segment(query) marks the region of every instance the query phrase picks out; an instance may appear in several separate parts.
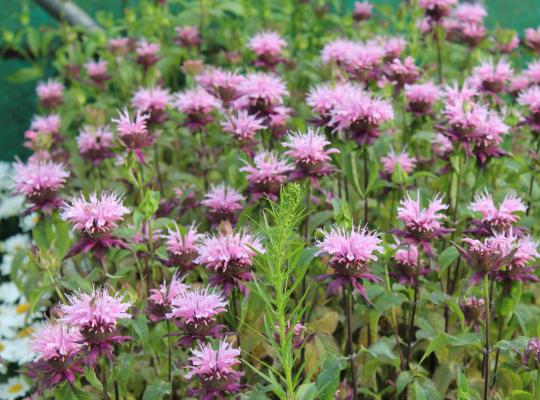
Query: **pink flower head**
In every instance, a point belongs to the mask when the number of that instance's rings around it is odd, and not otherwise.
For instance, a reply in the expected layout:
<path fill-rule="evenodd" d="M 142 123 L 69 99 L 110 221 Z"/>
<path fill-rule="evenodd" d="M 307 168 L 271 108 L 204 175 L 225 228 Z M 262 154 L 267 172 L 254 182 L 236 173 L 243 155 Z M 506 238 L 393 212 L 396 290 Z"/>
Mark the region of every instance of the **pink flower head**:
<path fill-rule="evenodd" d="M 380 44 L 383 48 L 385 53 L 384 57 L 385 61 L 391 61 L 395 59 L 395 58 L 399 58 L 405 49 L 407 45 L 407 41 L 403 38 L 399 36 L 392 36 L 390 37 L 386 37 L 379 39 Z"/>
<path fill-rule="evenodd" d="M 346 231 L 343 227 L 335 227 L 328 231 L 323 231 L 323 239 L 316 243 L 318 250 L 317 255 L 325 254 L 329 256 L 329 264 L 334 270 L 334 274 L 321 276 L 317 279 L 325 279 L 330 278 L 332 281 L 327 289 L 329 293 L 334 293 L 338 291 L 340 287 L 344 288 L 349 283 L 369 302 L 365 288 L 361 285 L 361 280 L 364 279 L 374 282 L 380 282 L 381 279 L 371 273 L 368 264 L 372 261 L 376 261 L 378 256 L 374 253 L 382 253 L 383 249 L 381 245 L 381 240 L 376 232 L 371 232 L 366 228 L 353 226 L 350 231 Z"/>
<path fill-rule="evenodd" d="M 195 288 L 181 292 L 172 300 L 171 307 L 171 312 L 166 315 L 167 319 L 180 319 L 183 324 L 196 328 L 200 325 L 204 327 L 213 324 L 216 320 L 216 316 L 226 311 L 227 302 L 224 297 L 218 293 L 211 291 L 207 288 Z"/>
<path fill-rule="evenodd" d="M 113 54 L 122 55 L 124 55 L 128 53 L 130 49 L 130 39 L 126 37 L 116 37 L 118 38 L 113 38 L 109 39 L 108 43 L 109 49 Z"/>
<path fill-rule="evenodd" d="M 416 158 L 410 156 L 407 152 L 403 151 L 396 154 L 392 149 L 388 155 L 380 159 L 382 166 L 382 172 L 385 179 L 390 179 L 397 166 L 399 165 L 402 171 L 408 174 L 412 172 L 416 165 Z"/>
<path fill-rule="evenodd" d="M 446 85 L 444 89 L 444 96 L 447 102 L 451 105 L 462 104 L 467 101 L 471 100 L 478 94 L 477 90 L 471 87 L 466 80 L 460 88 L 457 82 L 454 82 L 453 85 Z"/>
<path fill-rule="evenodd" d="M 286 133 L 287 129 L 287 123 L 290 118 L 294 112 L 293 108 L 282 106 L 277 106 L 272 108 L 271 112 L 267 116 L 267 122 L 268 126 L 271 131 L 273 137 L 278 138 L 282 137 Z"/>
<path fill-rule="evenodd" d="M 80 131 L 76 139 L 79 151 L 82 157 L 91 161 L 94 165 L 98 165 L 102 161 L 113 156 L 113 153 L 111 149 L 113 145 L 113 133 L 109 130 L 107 126 L 100 126 L 96 127 L 88 126 L 84 126 Z"/>
<path fill-rule="evenodd" d="M 418 116 L 431 114 L 433 104 L 437 101 L 441 94 L 439 87 L 429 80 L 428 82 L 409 85 L 405 85 L 405 95 L 408 105 L 408 110 Z"/>
<path fill-rule="evenodd" d="M 524 120 L 530 125 L 531 130 L 536 133 L 536 132 L 540 132 L 540 86 L 532 86 L 524 91 L 520 94 L 517 101 L 520 105 L 528 107 L 530 115 Z"/>
<path fill-rule="evenodd" d="M 216 223 L 227 220 L 234 222 L 236 213 L 243 209 L 242 202 L 246 199 L 237 190 L 224 184 L 216 186 L 212 187 L 209 192 L 205 195 L 205 199 L 201 203 L 208 208 L 208 215 L 211 222 Z"/>
<path fill-rule="evenodd" d="M 65 169 L 63 165 L 49 161 L 41 162 L 34 162 L 30 161 L 24 164 L 18 160 L 14 165 L 14 182 L 12 187 L 15 193 L 25 196 L 34 205 L 27 211 L 30 212 L 41 210 L 47 213 L 58 207 L 60 203 L 57 193 L 64 185 L 69 174 Z"/>
<path fill-rule="evenodd" d="M 253 259 L 257 253 L 265 253 L 264 248 L 258 238 L 243 231 L 236 233 L 221 233 L 216 236 L 206 236 L 201 242 L 199 249 L 199 255 L 194 261 L 195 264 L 201 265 L 215 274 L 210 279 L 212 286 L 221 286 L 223 290 L 224 295 L 228 296 L 236 285 L 246 294 L 248 289 L 241 282 L 252 280 L 251 270 Z"/>
<path fill-rule="evenodd" d="M 439 212 L 447 209 L 448 205 L 444 204 L 441 197 L 435 196 L 429 203 L 428 207 L 422 208 L 420 204 L 420 195 L 418 191 L 416 200 L 413 200 L 408 193 L 405 199 L 401 200 L 397 215 L 404 225 L 404 230 L 394 230 L 393 232 L 404 238 L 406 244 L 422 246 L 427 255 L 432 256 L 433 252 L 430 241 L 443 235 L 451 231 L 451 230 L 442 227 L 441 221 L 447 217 Z"/>
<path fill-rule="evenodd" d="M 392 61 L 387 67 L 386 75 L 390 81 L 395 82 L 399 89 L 406 84 L 411 84 L 415 82 L 420 76 L 420 72 L 414 61 L 413 57 L 406 57 L 403 62 L 397 58 Z"/>
<path fill-rule="evenodd" d="M 252 145 L 255 141 L 255 135 L 257 131 L 265 129 L 264 121 L 255 115 L 251 115 L 245 110 L 240 110 L 234 115 L 228 115 L 221 125 L 224 131 L 230 134 L 243 145 Z"/>
<path fill-rule="evenodd" d="M 464 315 L 466 323 L 472 325 L 476 328 L 479 324 L 479 321 L 482 320 L 485 313 L 485 299 L 474 296 L 470 296 L 462 300 L 459 304 L 462 311 Z"/>
<path fill-rule="evenodd" d="M 338 83 L 334 86 L 326 84 L 319 85 L 311 89 L 308 94 L 306 101 L 307 105 L 312 108 L 312 112 L 318 115 L 314 122 L 320 126 L 330 126 L 330 121 L 332 117 L 332 113 L 334 109 L 344 96 L 345 98 L 347 93 L 352 93 L 351 95 L 359 94 L 362 90 L 360 86 L 347 82 L 342 83 Z"/>
<path fill-rule="evenodd" d="M 322 50 L 321 55 L 322 62 L 325 64 L 329 64 L 333 63 L 339 66 L 344 66 L 349 59 L 349 55 L 357 51 L 359 47 L 359 43 L 354 42 L 347 39 L 334 39 L 325 45 Z"/>
<path fill-rule="evenodd" d="M 248 190 L 251 191 L 256 198 L 263 196 L 268 196 L 275 201 L 279 194 L 281 187 L 287 178 L 287 173 L 294 168 L 283 160 L 279 160 L 274 152 L 263 151 L 254 156 L 253 165 L 246 163 L 246 166 L 241 168 L 240 171 L 246 172 L 249 185 Z"/>
<path fill-rule="evenodd" d="M 189 395 L 198 398 L 203 399 L 224 398 L 229 395 L 237 392 L 241 389 L 240 382 L 241 373 L 234 370 L 235 366 L 241 363 L 240 358 L 241 353 L 240 349 L 234 348 L 224 340 L 219 343 L 217 350 L 212 345 L 201 342 L 198 343 L 199 349 L 191 349 L 192 355 L 189 359 L 188 373 L 186 375 L 186 379 L 190 380 L 194 377 L 198 378 L 201 383 L 201 387 L 189 391 Z"/>
<path fill-rule="evenodd" d="M 426 15 L 434 21 L 438 21 L 442 18 L 450 14 L 451 7 L 457 4 L 457 0 L 419 0 L 418 4 L 421 8 L 425 10 Z"/>
<path fill-rule="evenodd" d="M 39 100 L 42 105 L 47 108 L 53 108 L 63 103 L 63 99 L 64 85 L 56 80 L 50 79 L 46 82 L 40 82 L 37 87 L 36 90 Z"/>
<path fill-rule="evenodd" d="M 529 80 L 530 84 L 540 85 L 540 60 L 536 60 L 527 64 L 527 68 L 524 72 L 524 76 L 526 76 Z"/>
<path fill-rule="evenodd" d="M 142 149 L 150 146 L 154 143 L 155 138 L 148 130 L 147 124 L 149 116 L 138 111 L 133 119 L 131 117 L 125 108 L 122 113 L 119 110 L 119 117 L 112 120 L 116 125 L 120 140 L 125 147 L 135 153 L 140 162 L 144 162 L 144 158 L 142 153 Z"/>
<path fill-rule="evenodd" d="M 537 370 L 540 364 L 540 339 L 537 337 L 532 337 L 527 344 L 523 352 L 522 357 L 522 362 L 528 366 L 532 370 Z"/>
<path fill-rule="evenodd" d="M 211 68 L 204 71 L 196 77 L 197 83 L 207 91 L 217 98 L 221 100 L 224 106 L 228 107 L 230 103 L 237 99 L 239 95 L 239 87 L 243 81 L 244 77 L 236 73 L 229 71 L 225 71 L 218 68 Z"/>
<path fill-rule="evenodd" d="M 447 137 L 440 133 L 437 133 L 432 141 L 432 150 L 435 155 L 442 158 L 446 158 L 452 153 L 453 149 L 452 143 Z"/>
<path fill-rule="evenodd" d="M 509 83 L 508 90 L 512 95 L 517 96 L 519 95 L 521 91 L 523 91 L 529 87 L 530 83 L 530 81 L 528 77 L 524 75 L 515 75 L 510 81 Z"/>
<path fill-rule="evenodd" d="M 172 301 L 182 293 L 189 289 L 189 285 L 185 284 L 179 274 L 175 272 L 169 284 L 164 283 L 160 285 L 158 289 L 151 289 L 148 298 L 148 303 L 146 308 L 146 312 L 149 318 L 153 322 L 158 322 L 166 318 L 166 314 L 170 312 Z"/>
<path fill-rule="evenodd" d="M 540 54 L 540 25 L 539 27 L 535 29 L 531 28 L 527 28 L 525 31 L 525 45 L 529 48 L 534 51 L 538 54 Z"/>
<path fill-rule="evenodd" d="M 371 4 L 367 1 L 356 1 L 354 4 L 353 16 L 354 20 L 359 22 L 364 20 L 368 20 L 371 18 L 372 14 L 373 5 Z"/>
<path fill-rule="evenodd" d="M 277 33 L 272 31 L 258 33 L 249 40 L 248 47 L 251 50 L 256 54 L 257 58 L 255 65 L 266 68 L 273 69 L 276 65 L 284 60 L 282 56 L 283 51 L 287 44 L 285 40 Z"/>
<path fill-rule="evenodd" d="M 106 81 L 110 79 L 110 75 L 108 73 L 108 62 L 105 60 L 100 60 L 96 61 L 92 60 L 86 64 L 86 70 L 89 77 L 94 84 L 100 86 Z"/>
<path fill-rule="evenodd" d="M 471 48 L 479 45 L 482 40 L 486 37 L 486 29 L 484 25 L 472 23 L 462 23 L 459 29 L 459 36 L 461 41 L 466 44 Z"/>
<path fill-rule="evenodd" d="M 457 6 L 454 11 L 454 15 L 460 23 L 478 24 L 482 24 L 484 19 L 487 15 L 486 9 L 480 4 L 461 3 Z"/>
<path fill-rule="evenodd" d="M 504 91 L 507 82 L 512 77 L 513 71 L 509 63 L 506 60 L 502 59 L 496 64 L 492 61 L 486 61 L 473 69 L 471 78 L 470 79 L 471 86 L 479 91 L 483 91 L 492 94 L 496 94 Z"/>
<path fill-rule="evenodd" d="M 522 282 L 537 282 L 540 280 L 535 273 L 535 268 L 528 265 L 539 256 L 537 249 L 539 244 L 535 242 L 528 236 L 517 238 L 510 231 L 507 235 L 509 241 L 511 242 L 509 255 L 506 257 L 507 261 L 506 268 L 500 268 L 491 273 L 490 276 L 495 278 L 495 280 L 502 281 L 508 283 L 515 281 Z"/>
<path fill-rule="evenodd" d="M 385 51 L 377 42 L 369 42 L 367 43 L 359 43 L 347 54 L 345 62 L 347 72 L 352 76 L 354 80 L 364 82 L 370 79 L 375 68 L 382 64 L 383 59 L 385 55 Z"/>
<path fill-rule="evenodd" d="M 398 249 L 394 257 L 395 264 L 394 265 L 395 271 L 390 273 L 391 276 L 397 277 L 400 284 L 407 285 L 414 285 L 419 276 L 428 274 L 429 270 L 423 266 L 419 259 L 419 252 L 417 246 L 411 245 L 406 248 Z"/>
<path fill-rule="evenodd" d="M 500 146 L 502 139 L 501 135 L 507 134 L 509 131 L 509 127 L 505 124 L 500 116 L 495 111 L 488 111 L 483 117 L 483 112 L 479 114 L 482 118 L 476 129 L 476 132 L 474 138 L 475 147 L 473 153 L 476 157 L 480 165 L 484 165 L 491 157 L 500 157 L 506 154 Z"/>
<path fill-rule="evenodd" d="M 175 41 L 180 47 L 189 48 L 194 48 L 199 46 L 201 42 L 200 34 L 199 30 L 196 26 L 189 25 L 175 28 L 176 36 Z"/>
<path fill-rule="evenodd" d="M 220 108 L 220 104 L 219 100 L 200 87 L 194 89 L 190 89 L 176 95 L 174 105 L 178 111 L 187 115 L 185 125 L 193 131 L 199 130 L 213 121 L 212 111 L 216 110 Z"/>
<path fill-rule="evenodd" d="M 274 106 L 282 105 L 284 96 L 289 95 L 284 82 L 276 75 L 264 73 L 249 73 L 240 84 L 239 89 L 239 97 L 235 104 L 237 107 L 246 109 L 252 114 L 259 112 L 263 115 L 269 114 Z"/>
<path fill-rule="evenodd" d="M 516 32 L 513 31 L 509 34 L 508 31 L 504 31 L 505 35 L 499 35 L 495 34 L 496 48 L 500 53 L 505 54 L 511 54 L 519 45 L 520 41 L 519 37 Z"/>
<path fill-rule="evenodd" d="M 137 43 L 135 51 L 136 51 L 136 62 L 141 65 L 147 68 L 155 64 L 158 60 L 158 54 L 160 51 L 160 45 L 157 43 L 148 42 L 147 40 L 143 39 Z"/>
<path fill-rule="evenodd" d="M 292 158 L 297 166 L 297 178 L 306 176 L 315 177 L 323 176 L 327 175 L 333 171 L 330 154 L 339 153 L 339 150 L 334 148 L 326 148 L 330 143 L 326 138 L 319 130 L 309 127 L 306 133 L 298 132 L 289 134 L 282 145 L 289 149 L 283 154 Z"/>
<path fill-rule="evenodd" d="M 359 145 L 372 144 L 379 136 L 379 131 L 380 125 L 392 119 L 394 115 L 391 103 L 389 101 L 374 97 L 363 91 L 358 90 L 345 93 L 341 100 L 334 108 L 332 115 L 331 125 L 335 127 L 335 130 L 347 132 Z"/>
<path fill-rule="evenodd" d="M 181 232 L 178 226 L 175 224 L 174 228 L 169 227 L 168 232 L 164 237 L 166 241 L 167 249 L 170 259 L 170 266 L 177 266 L 188 270 L 192 268 L 194 259 L 197 255 L 198 245 L 198 241 L 203 237 L 197 231 L 196 225 L 192 224 L 187 231 Z"/>
<path fill-rule="evenodd" d="M 132 105 L 136 110 L 149 115 L 148 122 L 153 123 L 160 123 L 164 121 L 166 117 L 165 110 L 171 102 L 171 97 L 169 91 L 158 86 L 148 88 L 141 88 L 136 91 L 131 101 Z"/>
<path fill-rule="evenodd" d="M 496 230 L 496 231 L 509 229 L 515 223 L 519 220 L 519 216 L 514 214 L 517 213 L 526 211 L 526 207 L 522 200 L 513 194 L 508 194 L 497 209 L 491 195 L 486 191 L 485 193 L 477 194 L 474 201 L 470 205 L 469 207 L 471 211 L 482 213 L 482 223 L 486 224 L 488 228 Z"/>
<path fill-rule="evenodd" d="M 61 122 L 60 116 L 57 114 L 51 114 L 46 116 L 34 116 L 31 123 L 30 130 L 34 131 L 41 134 L 58 134 L 60 130 Z"/>

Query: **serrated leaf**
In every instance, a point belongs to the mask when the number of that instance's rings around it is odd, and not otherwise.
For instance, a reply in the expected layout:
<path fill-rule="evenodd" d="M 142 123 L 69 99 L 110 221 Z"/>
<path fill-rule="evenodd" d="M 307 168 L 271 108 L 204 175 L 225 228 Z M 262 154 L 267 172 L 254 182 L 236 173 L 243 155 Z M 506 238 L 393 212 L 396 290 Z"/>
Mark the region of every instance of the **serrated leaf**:
<path fill-rule="evenodd" d="M 163 399 L 166 395 L 170 395 L 172 390 L 170 382 L 168 382 L 161 380 L 156 380 L 148 385 L 145 390 L 143 395 L 142 400 L 158 400 Z"/>

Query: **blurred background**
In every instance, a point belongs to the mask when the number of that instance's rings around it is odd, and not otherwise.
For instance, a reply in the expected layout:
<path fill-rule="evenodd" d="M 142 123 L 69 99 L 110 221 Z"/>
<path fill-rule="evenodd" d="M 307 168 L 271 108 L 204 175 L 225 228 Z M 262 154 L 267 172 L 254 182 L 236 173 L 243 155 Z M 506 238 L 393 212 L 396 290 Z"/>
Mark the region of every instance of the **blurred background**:
<path fill-rule="evenodd" d="M 36 28 L 37 34 L 52 26 L 58 26 L 58 22 L 34 1 L 12 0 L 0 0 L 0 26 L 2 30 L 0 61 L 0 106 L 4 121 L 0 136 L 0 161 L 12 161 L 15 156 L 25 157 L 26 151 L 22 146 L 23 134 L 30 124 L 30 120 L 36 109 L 35 86 L 37 81 L 55 73 L 50 60 L 45 54 L 40 62 L 43 68 L 39 69 L 33 68 L 32 63 L 9 51 L 7 44 L 18 31 L 30 26 Z M 540 26 L 540 0 L 483 0 L 489 12 L 486 22 L 489 27 L 501 25 L 505 28 L 516 30 L 521 37 L 525 28 Z M 137 0 L 78 0 L 74 2 L 96 20 L 121 17 L 124 9 L 137 3 Z M 370 2 L 387 7 L 397 7 L 402 0 L 373 0 Z M 346 12 L 352 10 L 355 0 L 345 0 Z M 182 0 L 170 1 L 181 7 Z"/>

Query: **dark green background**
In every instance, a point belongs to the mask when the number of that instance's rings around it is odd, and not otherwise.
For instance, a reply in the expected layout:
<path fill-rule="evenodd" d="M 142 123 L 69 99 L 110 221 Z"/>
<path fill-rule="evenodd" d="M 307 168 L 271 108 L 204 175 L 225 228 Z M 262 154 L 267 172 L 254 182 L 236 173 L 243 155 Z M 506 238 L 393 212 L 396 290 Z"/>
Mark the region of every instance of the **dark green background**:
<path fill-rule="evenodd" d="M 36 81 L 18 85 L 10 84 L 3 78 L 0 82 L 0 107 L 3 123 L 0 133 L 0 160 L 12 161 L 15 155 L 26 155 L 21 145 L 23 133 L 28 126 L 31 117 L 34 113 L 36 104 L 34 90 Z M 489 13 L 487 24 L 492 27 L 499 26 L 518 30 L 522 34 L 523 28 L 540 25 L 540 0 L 485 0 Z M 16 29 L 19 23 L 18 18 L 25 1 L 19 0 L 0 0 L 0 21 L 3 29 Z M 123 0 L 80 0 L 76 2 L 93 16 L 96 11 L 106 9 L 119 16 L 123 7 L 127 2 Z M 31 1 L 27 1 L 31 16 L 31 24 L 36 27 L 54 24 L 56 22 Z M 25 63 L 18 60 L 11 60 L 1 59 L 0 64 L 0 78 L 5 77 L 19 68 L 24 67 Z M 401 0 L 372 0 L 373 3 L 397 5 Z M 352 7 L 354 0 L 347 0 L 348 4 Z"/>

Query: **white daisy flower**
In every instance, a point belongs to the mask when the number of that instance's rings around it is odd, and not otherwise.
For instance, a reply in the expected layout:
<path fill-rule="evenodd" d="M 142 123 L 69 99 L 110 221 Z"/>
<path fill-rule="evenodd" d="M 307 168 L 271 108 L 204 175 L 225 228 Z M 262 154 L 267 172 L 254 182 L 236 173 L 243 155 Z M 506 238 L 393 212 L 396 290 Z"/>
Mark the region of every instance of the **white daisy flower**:
<path fill-rule="evenodd" d="M 8 275 L 11 273 L 11 269 L 14 258 L 14 255 L 10 254 L 4 254 L 2 257 L 2 261 L 0 265 L 0 271 L 1 275 Z"/>
<path fill-rule="evenodd" d="M 5 400 L 14 400 L 22 397 L 27 394 L 30 389 L 30 386 L 22 375 L 18 376 L 9 378 L 5 384 L 0 385 L 0 399 Z"/>
<path fill-rule="evenodd" d="M 12 254 L 16 254 L 20 251 L 24 250 L 28 248 L 30 244 L 30 236 L 26 234 L 16 234 L 6 239 L 3 243 L 2 249 L 5 253 Z"/>
<path fill-rule="evenodd" d="M 8 218 L 19 215 L 23 210 L 24 203 L 25 199 L 24 196 L 15 196 L 11 195 L 5 197 L 0 200 L 0 219 Z"/>
<path fill-rule="evenodd" d="M 12 282 L 5 282 L 0 285 L 0 301 L 6 304 L 12 304 L 16 302 L 23 296 L 17 286 Z"/>

